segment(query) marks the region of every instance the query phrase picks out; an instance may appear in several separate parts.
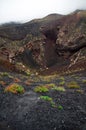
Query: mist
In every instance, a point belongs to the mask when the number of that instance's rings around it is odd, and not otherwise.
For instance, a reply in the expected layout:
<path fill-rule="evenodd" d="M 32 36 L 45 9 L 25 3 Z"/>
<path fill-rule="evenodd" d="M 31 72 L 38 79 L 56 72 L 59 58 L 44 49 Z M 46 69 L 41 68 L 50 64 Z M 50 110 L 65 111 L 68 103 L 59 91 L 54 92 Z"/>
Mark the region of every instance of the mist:
<path fill-rule="evenodd" d="M 71 0 L 73 1 L 69 0 L 30 0 L 32 1 L 28 0 L 0 0 L 0 24 L 3 23 L 14 21 L 17 22 L 24 22 L 29 21 L 36 18 L 41 18 L 49 14 L 55 13 L 62 14 L 68 14 L 76 10 L 77 9 L 81 9 L 85 10 L 86 8 L 86 0 Z"/>

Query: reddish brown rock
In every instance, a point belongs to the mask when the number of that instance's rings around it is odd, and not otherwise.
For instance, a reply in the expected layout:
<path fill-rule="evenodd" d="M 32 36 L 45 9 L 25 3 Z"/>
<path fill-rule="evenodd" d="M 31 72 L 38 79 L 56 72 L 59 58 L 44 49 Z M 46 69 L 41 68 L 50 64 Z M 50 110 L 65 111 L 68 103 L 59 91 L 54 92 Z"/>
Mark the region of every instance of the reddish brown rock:
<path fill-rule="evenodd" d="M 23 41 L 24 45 L 21 45 L 18 50 L 15 51 L 15 57 L 14 55 L 15 61 L 22 62 L 26 65 L 30 65 L 36 67 L 36 66 L 40 66 L 43 68 L 50 67 L 56 64 L 58 67 L 66 65 L 70 66 L 71 62 L 74 62 L 71 64 L 75 64 L 79 59 L 83 59 L 83 56 L 85 61 L 86 57 L 86 11 L 78 11 L 68 15 L 59 17 L 55 19 L 55 16 L 53 21 L 53 19 L 49 21 L 49 19 L 47 18 L 43 21 L 40 20 L 35 22 L 37 22 L 37 24 L 41 22 L 40 26 L 40 35 L 37 36 L 37 31 L 36 29 L 36 34 L 34 39 L 31 37 L 29 41 L 28 35 Z M 34 23 L 34 21 L 32 21 L 31 24 Z M 12 58 L 13 57 L 9 58 L 12 59 Z M 39 33 L 39 28 L 38 31 Z M 48 21 L 46 21 L 47 19 Z M 35 31 L 34 29 L 33 31 Z M 32 36 L 32 34 L 30 35 Z M 26 24 L 25 25 L 26 27 Z"/>

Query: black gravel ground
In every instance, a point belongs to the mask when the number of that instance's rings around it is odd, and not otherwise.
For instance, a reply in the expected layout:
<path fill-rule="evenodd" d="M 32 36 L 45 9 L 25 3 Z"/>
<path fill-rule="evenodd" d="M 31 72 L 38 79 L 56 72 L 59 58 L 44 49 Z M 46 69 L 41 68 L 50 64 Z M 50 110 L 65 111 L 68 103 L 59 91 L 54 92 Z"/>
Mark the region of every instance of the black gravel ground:
<path fill-rule="evenodd" d="M 84 80 L 86 80 L 86 72 L 83 73 L 71 74 L 72 75 L 63 76 L 65 83 L 72 81 L 76 81 L 80 86 L 80 90 L 84 91 L 82 92 L 84 93 L 80 93 L 75 90 L 77 89 L 68 89 L 65 84 L 64 86 L 66 90 L 65 92 L 60 92 L 53 90 L 48 91 L 50 92 L 44 93 L 38 93 L 34 92 L 34 88 L 39 85 L 42 84 L 42 85 L 48 83 L 54 83 L 57 85 L 58 85 L 61 79 L 58 77 L 56 77 L 49 81 L 45 80 L 45 81 L 39 78 L 33 76 L 29 78 L 34 80 L 33 81 L 28 88 L 27 84 L 26 86 L 24 82 L 24 81 L 28 79 L 28 77 L 26 77 L 22 75 L 14 74 L 9 74 L 12 76 L 16 76 L 14 77 L 20 78 L 21 82 L 20 84 L 22 84 L 26 90 L 24 94 L 19 94 L 5 93 L 4 90 L 6 86 L 0 85 L 0 130 L 86 130 L 86 83 L 81 82 Z M 55 104 L 55 107 L 52 106 L 50 102 L 46 101 L 43 100 L 39 98 L 42 95 L 46 95 L 52 97 L 53 100 Z M 13 78 L 6 76 L 1 77 L 0 75 L 0 80 L 2 80 L 7 83 L 7 85 L 13 82 Z M 62 107 L 62 109 L 57 108 L 60 104 Z"/>

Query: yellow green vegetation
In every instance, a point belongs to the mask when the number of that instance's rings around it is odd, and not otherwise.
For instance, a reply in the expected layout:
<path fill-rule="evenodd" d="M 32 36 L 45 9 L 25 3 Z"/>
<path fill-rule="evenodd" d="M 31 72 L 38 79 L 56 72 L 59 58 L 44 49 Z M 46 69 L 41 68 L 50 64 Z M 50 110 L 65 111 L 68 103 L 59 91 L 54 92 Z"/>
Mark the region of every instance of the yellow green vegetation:
<path fill-rule="evenodd" d="M 58 84 L 60 85 L 64 85 L 65 83 L 65 81 L 62 81 Z"/>
<path fill-rule="evenodd" d="M 59 84 L 60 85 L 64 85 L 65 83 L 65 81 L 63 80 L 65 80 L 63 76 L 59 78 L 61 80 Z"/>
<path fill-rule="evenodd" d="M 42 99 L 46 101 L 52 101 L 52 98 L 48 96 L 40 96 L 40 99 Z"/>
<path fill-rule="evenodd" d="M 56 85 L 52 83 L 50 84 L 46 84 L 43 86 L 44 85 L 40 86 L 37 86 L 34 90 L 35 92 L 39 92 L 39 93 L 43 92 L 47 92 L 52 89 L 57 91 L 64 92 L 66 91 L 64 87 L 60 86 L 56 86 Z"/>
<path fill-rule="evenodd" d="M 57 106 L 51 97 L 44 95 L 46 96 L 40 96 L 40 100 L 41 98 L 42 100 L 50 102 L 50 103 L 52 107 L 57 107 L 59 110 L 63 110 L 63 106 L 61 105 L 59 105 Z"/>
<path fill-rule="evenodd" d="M 56 105 L 52 98 L 48 96 L 40 96 L 40 100 L 41 98 L 42 100 L 50 102 L 50 103 L 52 107 L 56 107 Z"/>
<path fill-rule="evenodd" d="M 66 91 L 64 87 L 60 86 L 58 87 L 52 88 L 57 91 L 64 92 Z"/>
<path fill-rule="evenodd" d="M 77 89 L 76 92 L 82 94 L 84 93 L 84 91 L 80 89 Z"/>
<path fill-rule="evenodd" d="M 31 73 L 29 69 L 26 71 L 25 72 L 28 77 L 29 75 L 30 77 Z"/>
<path fill-rule="evenodd" d="M 9 76 L 9 73 L 5 72 L 3 72 L 2 71 L 1 76 Z"/>
<path fill-rule="evenodd" d="M 38 86 L 33 90 L 36 92 L 40 92 L 38 93 L 44 92 L 48 92 L 50 90 L 45 86 Z"/>
<path fill-rule="evenodd" d="M 49 83 L 51 84 L 46 84 L 46 86 L 45 87 L 49 89 L 56 87 L 57 86 L 53 83 Z"/>
<path fill-rule="evenodd" d="M 58 79 L 62 80 L 65 80 L 65 78 L 63 76 Z"/>
<path fill-rule="evenodd" d="M 52 88 L 56 87 L 56 85 L 52 83 L 50 84 L 46 84 L 41 86 L 37 86 L 34 90 L 36 92 L 47 92 Z"/>
<path fill-rule="evenodd" d="M 77 82 L 73 81 L 72 81 L 68 83 L 67 86 L 68 88 L 73 89 L 79 89 L 80 87 Z"/>
<path fill-rule="evenodd" d="M 12 76 L 7 72 L 0 72 L 0 76 L 1 80 L 3 77 L 7 77 L 12 78 Z"/>
<path fill-rule="evenodd" d="M 0 78 L 4 77 L 8 77 L 12 79 L 15 78 L 7 72 L 1 72 L 0 74 Z"/>
<path fill-rule="evenodd" d="M 5 88 L 5 92 L 10 92 L 15 94 L 20 93 L 21 94 L 25 92 L 24 88 L 22 88 L 24 87 L 16 83 L 14 83 Z"/>
<path fill-rule="evenodd" d="M 40 80 L 41 78 L 44 82 L 45 81 L 49 82 L 59 76 L 55 74 L 47 76 L 40 76 Z"/>
<path fill-rule="evenodd" d="M 0 83 L 0 85 L 4 85 L 3 86 L 7 84 L 5 82 L 1 80 Z"/>
<path fill-rule="evenodd" d="M 84 83 L 86 83 L 86 80 L 84 79 L 81 81 Z"/>
<path fill-rule="evenodd" d="M 58 105 L 58 107 L 56 107 L 60 110 L 63 110 L 63 106 L 62 105 Z"/>

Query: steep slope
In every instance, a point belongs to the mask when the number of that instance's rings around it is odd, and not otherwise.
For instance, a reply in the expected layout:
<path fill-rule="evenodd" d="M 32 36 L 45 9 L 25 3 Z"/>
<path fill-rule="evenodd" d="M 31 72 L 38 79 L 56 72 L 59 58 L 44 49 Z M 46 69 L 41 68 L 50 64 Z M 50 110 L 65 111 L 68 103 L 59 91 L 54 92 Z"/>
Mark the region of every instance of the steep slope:
<path fill-rule="evenodd" d="M 41 19 L 36 19 L 35 21 L 35 19 L 29 22 L 21 24 L 22 23 L 14 23 L 16 22 L 8 23 L 4 24 L 0 26 L 0 56 L 2 61 L 3 59 L 7 61 L 7 60 L 12 61 L 13 58 L 14 60 L 14 54 L 15 56 L 17 52 L 19 55 L 21 51 L 22 53 L 22 47 L 24 51 L 25 46 L 30 42 L 28 41 L 30 41 L 34 43 L 34 41 L 38 39 L 39 41 L 41 38 L 40 27 L 46 23 L 47 24 L 51 23 L 55 21 L 61 17 L 62 17 L 62 15 L 56 14 L 52 14 L 50 15 L 45 17 Z M 32 60 L 32 56 L 30 55 L 28 56 L 29 62 L 28 62 L 26 54 L 24 54 L 26 55 L 21 57 L 25 60 L 23 61 L 27 62 L 29 64 L 33 65 L 33 63 L 37 63 Z M 22 56 L 17 56 L 20 57 Z M 19 58 L 18 59 L 19 61 Z"/>
<path fill-rule="evenodd" d="M 37 40 L 32 41 L 29 43 L 27 45 L 24 49 L 23 53 L 18 54 L 18 56 L 22 62 L 28 64 L 30 63 L 30 60 L 33 63 L 31 64 L 36 63 L 42 67 L 43 68 L 50 67 L 56 64 L 55 69 L 56 67 L 59 71 L 60 69 L 57 68 L 62 67 L 66 70 L 71 68 L 73 70 L 72 68 L 77 69 L 78 65 L 80 69 L 81 66 L 86 67 L 82 65 L 82 62 L 85 66 L 86 54 L 86 11 L 74 11 L 76 12 L 66 16 L 65 16 L 57 20 L 53 21 L 48 24 L 46 22 L 41 26 L 40 30 L 44 38 Z M 31 57 L 31 60 L 30 59 L 29 57 Z M 31 44 L 31 49 L 30 47 Z M 37 64 L 33 64 L 35 65 Z M 36 47 L 37 46 L 39 47 Z M 26 57 L 28 58 L 25 58 Z M 27 62 L 28 60 L 28 63 Z M 53 69 L 54 71 L 54 68 Z"/>
<path fill-rule="evenodd" d="M 9 38 L 7 39 L 15 40 L 19 40 L 24 39 L 27 34 L 32 34 L 34 36 L 38 36 L 40 32 L 39 31 L 40 26 L 45 23 L 49 23 L 53 21 L 55 21 L 61 17 L 62 17 L 62 15 L 56 14 L 52 14 L 50 15 L 45 17 L 41 19 L 32 20 L 32 21 L 26 23 L 20 24 L 14 23 L 6 24 L 2 26 L 0 26 L 0 37 Z"/>
<path fill-rule="evenodd" d="M 30 22 L 19 25 L 14 25 L 12 28 L 12 24 L 9 28 L 8 26 L 2 27 L 0 29 L 1 42 L 1 52 L 4 44 L 8 49 L 9 51 L 10 49 L 14 51 L 14 56 L 8 59 L 14 58 L 13 61 L 13 63 L 15 58 L 15 62 L 22 62 L 26 65 L 32 65 L 36 66 L 37 65 L 41 67 L 46 69 L 48 67 L 52 68 L 53 65 L 55 65 L 55 68 L 63 67 L 63 69 L 66 65 L 66 70 L 70 68 L 72 68 L 77 69 L 77 65 L 80 66 L 82 65 L 83 67 L 82 63 L 85 64 L 86 56 L 86 11 L 79 10 L 65 16 L 55 14 L 47 15 L 49 16 L 42 18 L 44 19 L 37 19 L 30 21 Z M 10 31 L 8 31 L 7 33 L 8 27 Z M 6 46 L 11 45 L 8 47 Z M 1 32 L 3 32 L 5 33 L 1 33 Z M 11 32 L 12 30 L 12 34 Z"/>
<path fill-rule="evenodd" d="M 26 23 L 20 24 L 22 23 L 12 23 L 14 22 L 10 23 L 4 24 L 0 26 L 0 51 L 3 48 L 5 48 L 9 50 L 13 50 L 13 52 L 18 51 L 20 47 L 21 47 L 26 44 L 30 41 L 33 41 L 41 38 L 40 27 L 46 23 L 46 24 L 50 24 L 50 23 L 54 22 L 61 17 L 62 17 L 62 15 L 56 14 L 52 14 L 50 15 L 45 17 L 41 19 L 32 20 L 32 21 Z"/>
<path fill-rule="evenodd" d="M 47 43 L 46 41 L 47 46 L 50 46 L 48 42 L 50 41 L 54 43 L 53 44 L 52 48 L 56 51 L 57 55 L 58 56 L 56 57 L 60 57 L 65 60 L 70 58 L 70 57 L 76 53 L 78 54 L 79 51 L 83 48 L 85 53 L 86 47 L 85 49 L 86 45 L 86 11 L 78 11 L 80 12 L 76 12 L 69 15 L 65 16 L 62 18 L 58 20 L 57 20 L 55 24 L 51 26 L 50 25 L 48 26 L 44 25 L 46 26 L 41 27 L 41 32 L 45 35 L 46 39 Z M 47 51 L 46 50 L 46 55 L 50 54 Z M 56 54 L 52 55 L 53 59 L 54 58 Z M 49 55 L 47 58 L 49 62 Z M 58 62 L 58 58 L 57 58 L 57 62 Z M 83 51 L 82 54 L 80 55 L 83 55 Z M 54 46 L 55 46 L 54 49 L 53 46 Z M 86 54 L 84 57 L 85 58 Z"/>

